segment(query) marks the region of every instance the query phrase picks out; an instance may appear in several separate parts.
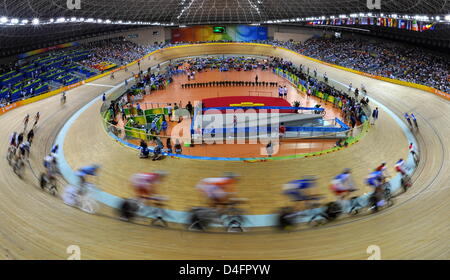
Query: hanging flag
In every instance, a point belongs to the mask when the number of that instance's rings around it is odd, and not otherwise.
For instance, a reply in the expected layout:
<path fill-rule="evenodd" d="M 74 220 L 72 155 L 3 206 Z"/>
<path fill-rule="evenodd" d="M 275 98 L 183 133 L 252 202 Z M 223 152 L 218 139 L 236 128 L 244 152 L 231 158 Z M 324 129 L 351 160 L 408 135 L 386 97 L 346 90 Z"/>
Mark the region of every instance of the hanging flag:
<path fill-rule="evenodd" d="M 419 31 L 419 29 L 418 24 L 416 20 L 414 20 L 412 24 L 412 31 Z"/>
<path fill-rule="evenodd" d="M 422 27 L 422 31 L 433 30 L 434 30 L 435 26 L 435 23 L 433 23 L 426 25 L 425 23 Z"/>
<path fill-rule="evenodd" d="M 361 18 L 361 24 L 363 25 L 367 25 L 368 23 L 368 18 Z"/>
<path fill-rule="evenodd" d="M 406 29 L 408 30 L 412 30 L 412 23 L 409 19 L 406 24 Z"/>
<path fill-rule="evenodd" d="M 401 25 L 398 26 L 402 29 L 406 29 L 407 21 L 405 20 L 401 20 Z"/>

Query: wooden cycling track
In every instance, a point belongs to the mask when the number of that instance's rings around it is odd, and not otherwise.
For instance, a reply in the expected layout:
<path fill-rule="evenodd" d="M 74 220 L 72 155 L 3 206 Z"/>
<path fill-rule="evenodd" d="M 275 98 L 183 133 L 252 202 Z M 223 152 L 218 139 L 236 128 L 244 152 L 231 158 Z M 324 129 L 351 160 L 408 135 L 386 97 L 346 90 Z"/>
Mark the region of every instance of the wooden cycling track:
<path fill-rule="evenodd" d="M 94 85 L 84 85 L 68 92 L 68 102 L 63 108 L 59 103 L 59 95 L 14 110 L 0 117 L 1 149 L 6 152 L 8 135 L 21 129 L 24 115 L 41 111 L 41 120 L 33 143 L 30 162 L 33 172 L 28 167 L 24 181 L 17 178 L 2 156 L 0 190 L 0 259 L 67 259 L 66 248 L 71 245 L 81 246 L 81 259 L 367 259 L 367 246 L 379 245 L 382 259 L 449 259 L 449 179 L 450 105 L 448 101 L 425 92 L 364 77 L 310 61 L 282 49 L 264 46 L 220 45 L 202 45 L 163 51 L 140 63 L 143 68 L 171 58 L 190 55 L 219 53 L 256 54 L 284 57 L 297 64 L 301 63 L 344 83 L 356 85 L 365 84 L 369 95 L 385 105 L 398 115 L 408 111 L 415 111 L 421 130 L 417 137 L 421 152 L 421 162 L 413 178 L 415 187 L 398 197 L 394 206 L 374 215 L 350 218 L 324 227 L 288 233 L 269 231 L 259 231 L 242 234 L 201 233 L 151 227 L 121 222 L 115 216 L 112 209 L 103 206 L 98 215 L 89 215 L 63 204 L 61 200 L 39 190 L 36 177 L 42 169 L 42 159 L 49 151 L 59 130 L 71 115 L 108 88 Z M 384 160 L 391 165 L 400 157 L 407 157 L 406 139 L 394 121 L 381 111 L 379 122 L 360 143 L 345 150 L 315 158 L 248 164 L 176 159 L 169 159 L 157 164 L 146 162 L 145 168 L 167 169 L 172 172 L 167 187 L 162 190 L 171 197 L 170 208 L 185 210 L 187 205 L 180 199 L 185 193 L 191 205 L 201 201 L 193 187 L 197 179 L 225 171 L 239 170 L 246 175 L 238 188 L 240 196 L 251 198 L 249 213 L 271 213 L 286 200 L 279 193 L 281 183 L 318 168 L 324 184 L 343 167 L 352 166 L 358 185 L 362 188 L 362 177 L 375 165 Z M 89 119 L 89 125 L 79 125 L 89 114 L 89 109 L 81 115 L 68 134 L 64 149 L 69 163 L 75 168 L 82 164 L 96 162 L 102 164 L 105 182 L 99 181 L 101 189 L 109 185 L 108 191 L 117 195 L 127 195 L 118 190 L 128 188 L 122 185 L 133 171 L 128 169 L 127 161 L 143 165 L 136 158 L 136 153 L 115 143 L 101 129 L 98 104 L 93 104 L 96 111 L 95 121 Z M 106 77 L 93 82 L 102 85 L 114 84 L 125 79 L 129 74 L 118 72 L 114 81 Z M 106 162 L 108 154 L 117 154 L 116 162 Z M 71 133 L 78 128 L 77 139 L 71 139 Z M 96 143 L 90 147 L 85 143 L 90 139 Z M 128 69 L 137 73 L 137 65 Z M 90 126 L 97 130 L 90 135 Z M 121 175 L 123 167 L 128 170 Z M 274 189 L 267 187 L 267 181 Z M 78 156 L 77 162 L 73 154 Z"/>

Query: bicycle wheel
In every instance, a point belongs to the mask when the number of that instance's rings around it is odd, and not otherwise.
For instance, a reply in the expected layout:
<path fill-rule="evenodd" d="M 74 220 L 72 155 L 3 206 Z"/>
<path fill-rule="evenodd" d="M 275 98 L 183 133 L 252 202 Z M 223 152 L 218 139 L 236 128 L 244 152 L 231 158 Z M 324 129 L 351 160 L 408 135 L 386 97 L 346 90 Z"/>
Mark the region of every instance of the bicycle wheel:
<path fill-rule="evenodd" d="M 389 187 L 386 187 L 384 191 L 384 195 L 386 200 L 388 201 L 391 200 L 392 196 L 392 195 L 391 191 Z"/>
<path fill-rule="evenodd" d="M 241 221 L 236 220 L 231 220 L 227 226 L 227 232 L 243 232 L 245 231 L 242 225 Z"/>
<path fill-rule="evenodd" d="M 48 190 L 53 196 L 57 196 L 56 195 L 58 191 L 56 180 L 54 178 L 52 179 L 51 179 L 48 185 Z"/>
<path fill-rule="evenodd" d="M 8 157 L 6 157 L 9 164 L 10 165 L 12 164 L 13 154 L 14 154 L 12 150 L 10 149 L 12 148 L 8 149 L 7 156 Z"/>
<path fill-rule="evenodd" d="M 98 211 L 99 207 L 98 203 L 91 197 L 89 196 L 84 196 L 86 197 L 82 197 L 80 203 L 80 208 L 81 210 L 90 214 L 94 214 Z"/>
<path fill-rule="evenodd" d="M 40 185 L 41 189 L 43 189 L 44 190 L 46 186 L 47 182 L 45 173 L 42 173 L 40 177 Z"/>
<path fill-rule="evenodd" d="M 14 165 L 13 170 L 16 175 L 20 178 L 22 179 L 23 177 L 24 169 L 25 167 L 23 161 L 19 160 L 19 162 L 16 162 Z"/>

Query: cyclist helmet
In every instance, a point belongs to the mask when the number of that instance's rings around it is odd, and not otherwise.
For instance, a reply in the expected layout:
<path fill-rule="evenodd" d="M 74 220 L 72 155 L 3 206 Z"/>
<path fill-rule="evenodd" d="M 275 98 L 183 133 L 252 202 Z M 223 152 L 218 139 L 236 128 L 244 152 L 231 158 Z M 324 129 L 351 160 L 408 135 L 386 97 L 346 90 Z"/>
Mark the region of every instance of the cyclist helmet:
<path fill-rule="evenodd" d="M 345 168 L 343 171 L 344 174 L 348 174 L 351 173 L 351 169 L 349 168 Z"/>

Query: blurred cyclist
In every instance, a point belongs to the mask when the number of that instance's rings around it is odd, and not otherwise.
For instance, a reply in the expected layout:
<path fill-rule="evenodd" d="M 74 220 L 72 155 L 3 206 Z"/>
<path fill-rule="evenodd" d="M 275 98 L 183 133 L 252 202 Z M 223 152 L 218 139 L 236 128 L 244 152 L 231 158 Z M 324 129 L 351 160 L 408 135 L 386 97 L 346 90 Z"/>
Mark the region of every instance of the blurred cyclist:
<path fill-rule="evenodd" d="M 383 188 L 382 188 L 384 181 L 385 178 L 382 172 L 383 171 L 375 171 L 371 173 L 370 173 L 366 181 L 366 182 L 370 187 L 374 188 L 374 196 L 376 199 L 375 206 L 376 210 L 378 206 L 382 206 L 384 205 L 383 192 Z"/>
<path fill-rule="evenodd" d="M 415 163 L 417 166 L 419 162 L 419 158 L 415 148 L 414 144 L 411 142 L 408 147 L 410 152 L 413 157 Z"/>
<path fill-rule="evenodd" d="M 35 122 L 34 122 L 33 126 L 34 128 L 37 124 L 40 118 L 40 114 L 41 113 L 37 112 L 34 118 Z"/>
<path fill-rule="evenodd" d="M 97 174 L 97 172 L 100 167 L 99 165 L 94 165 L 96 164 L 87 166 L 81 168 L 76 171 L 75 175 L 78 176 L 79 180 L 80 194 L 82 194 L 85 190 L 89 183 L 88 183 L 86 179 L 88 175 L 92 176 L 96 176 Z"/>
<path fill-rule="evenodd" d="M 383 183 L 384 183 L 386 179 L 390 177 L 390 174 L 388 173 L 387 166 L 386 162 L 384 162 L 376 168 L 375 171 L 380 171 L 383 177 Z"/>
<path fill-rule="evenodd" d="M 22 143 L 24 138 L 24 134 L 23 133 L 19 133 L 17 136 L 16 145 L 18 146 Z"/>
<path fill-rule="evenodd" d="M 57 151 L 58 153 L 59 145 L 57 144 L 53 146 L 50 153 L 55 157 L 56 157 Z"/>
<path fill-rule="evenodd" d="M 405 167 L 405 161 L 402 159 L 401 159 L 397 161 L 395 165 L 395 170 L 403 176 L 407 175 L 406 174 Z"/>
<path fill-rule="evenodd" d="M 17 132 L 13 132 L 10 138 L 9 145 L 10 143 L 10 146 L 16 147 L 17 145 L 17 141 L 16 143 L 17 137 Z"/>
<path fill-rule="evenodd" d="M 296 203 L 295 208 L 296 212 L 300 210 L 300 202 L 307 201 L 307 208 L 311 208 L 312 205 L 309 204 L 308 201 L 313 200 L 318 200 L 320 197 L 317 195 L 308 195 L 306 190 L 315 187 L 317 179 L 314 177 L 304 177 L 303 179 L 291 181 L 283 186 L 283 194 L 289 196 L 292 201 Z"/>
<path fill-rule="evenodd" d="M 25 130 L 28 124 L 29 120 L 29 114 L 27 114 L 24 119 L 24 130 Z"/>
<path fill-rule="evenodd" d="M 62 197 L 64 202 L 65 203 L 72 206 L 80 206 L 80 197 L 86 194 L 88 188 L 90 184 L 87 181 L 87 175 L 96 176 L 97 172 L 100 166 L 96 165 L 88 165 L 90 166 L 85 166 L 79 169 L 75 173 L 75 175 L 78 176 L 79 180 L 78 184 L 69 185 L 64 189 L 64 193 Z"/>
<path fill-rule="evenodd" d="M 337 198 L 341 200 L 350 192 L 356 190 L 351 175 L 351 170 L 347 168 L 340 174 L 335 177 L 332 181 L 330 187 L 331 190 Z"/>
<path fill-rule="evenodd" d="M 34 132 L 32 128 L 28 133 L 27 136 L 27 140 L 30 144 L 30 146 L 32 142 L 34 137 Z"/>
<path fill-rule="evenodd" d="M 49 179 L 54 178 L 57 164 L 57 160 L 55 156 L 53 154 L 49 154 L 44 158 L 44 162 L 43 164 L 46 170 L 46 174 Z"/>
<path fill-rule="evenodd" d="M 19 155 L 18 155 L 21 159 L 25 160 L 29 157 L 30 149 L 30 143 L 26 141 L 19 145 Z"/>
<path fill-rule="evenodd" d="M 151 173 L 138 173 L 133 175 L 130 179 L 131 184 L 135 191 L 137 196 L 137 199 L 142 202 L 145 200 L 153 199 L 157 193 L 156 190 L 156 186 L 167 176 L 167 172 L 163 171 L 155 171 Z"/>
<path fill-rule="evenodd" d="M 63 92 L 62 95 L 61 99 L 61 103 L 64 103 L 62 104 L 66 103 L 66 92 Z"/>
<path fill-rule="evenodd" d="M 200 189 L 206 197 L 210 206 L 218 210 L 222 209 L 230 203 L 230 200 L 233 196 L 235 194 L 234 185 L 237 181 L 238 175 L 231 173 L 225 173 L 223 177 L 215 178 L 207 178 L 203 179 L 197 184 L 196 188 Z"/>

